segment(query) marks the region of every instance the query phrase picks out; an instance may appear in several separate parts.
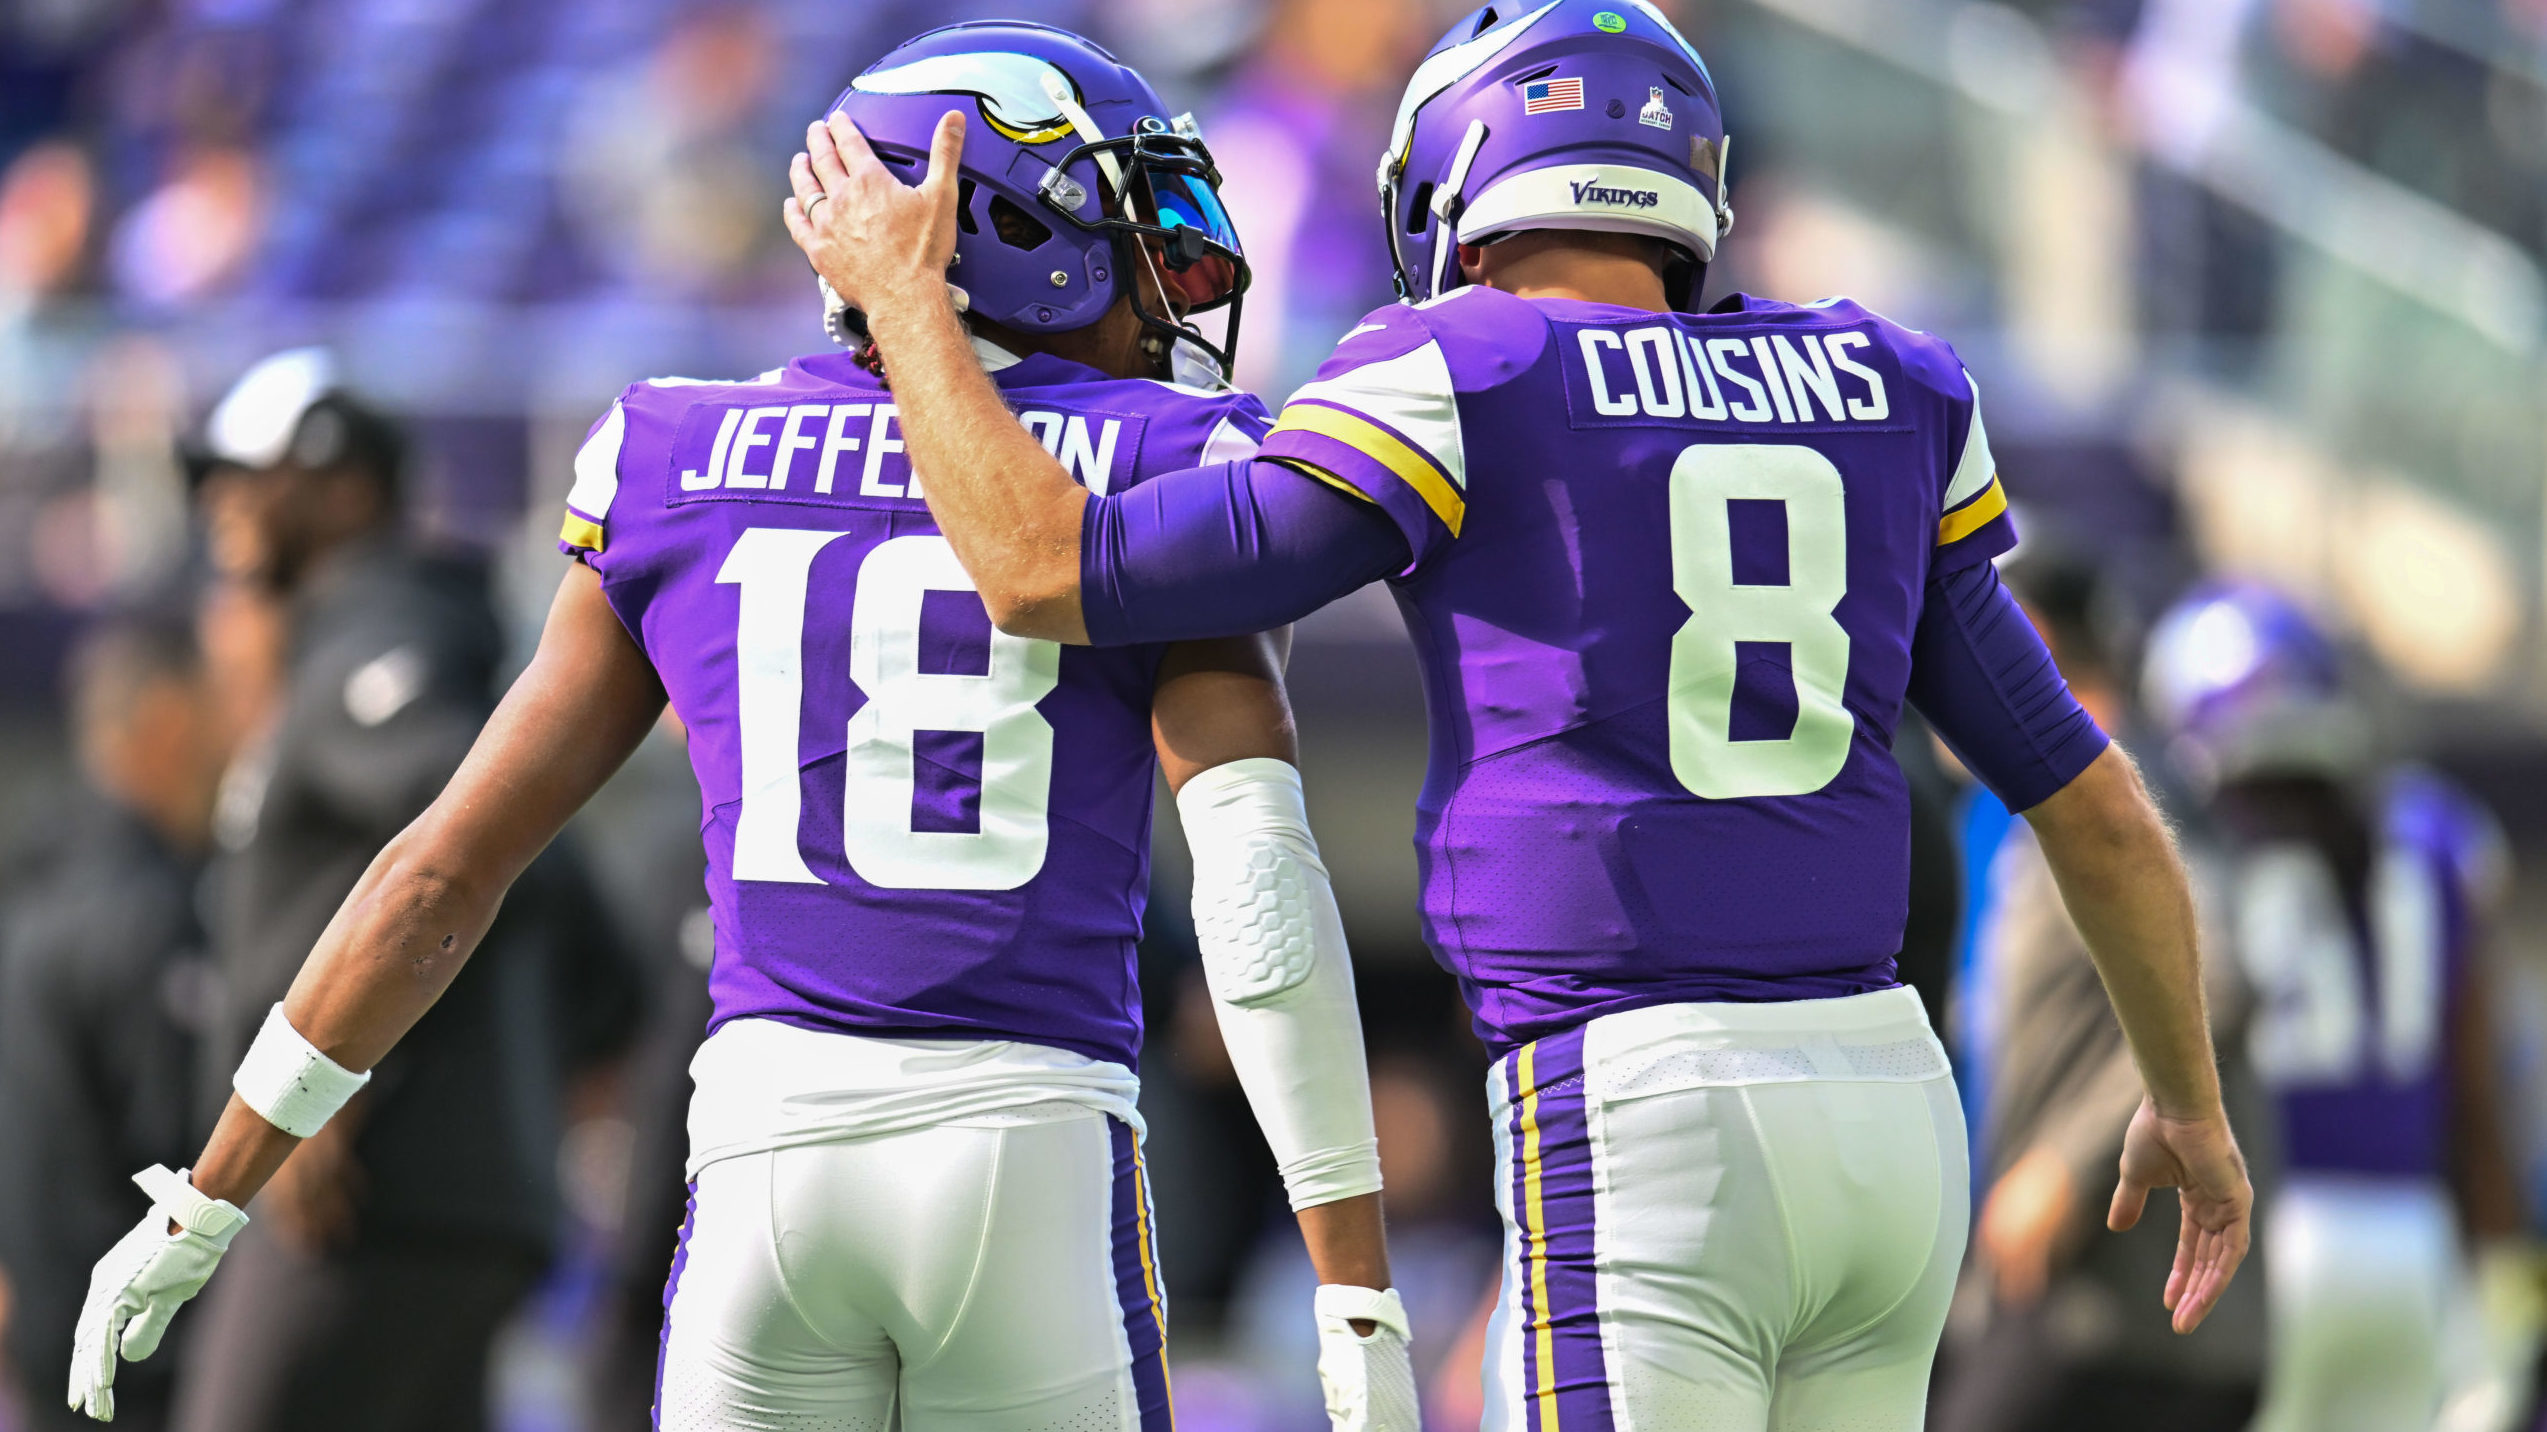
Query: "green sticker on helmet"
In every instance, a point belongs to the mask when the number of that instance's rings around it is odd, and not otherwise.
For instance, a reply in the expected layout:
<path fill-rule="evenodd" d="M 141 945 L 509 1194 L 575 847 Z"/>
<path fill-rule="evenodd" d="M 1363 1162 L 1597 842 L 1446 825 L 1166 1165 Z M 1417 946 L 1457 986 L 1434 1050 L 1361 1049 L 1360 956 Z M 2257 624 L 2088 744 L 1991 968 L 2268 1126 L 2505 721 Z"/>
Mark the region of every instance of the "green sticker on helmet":
<path fill-rule="evenodd" d="M 1625 19 L 1617 12 L 1601 11 L 1594 16 L 1593 22 L 1597 28 L 1605 32 L 1614 34 L 1623 32 L 1626 27 Z"/>

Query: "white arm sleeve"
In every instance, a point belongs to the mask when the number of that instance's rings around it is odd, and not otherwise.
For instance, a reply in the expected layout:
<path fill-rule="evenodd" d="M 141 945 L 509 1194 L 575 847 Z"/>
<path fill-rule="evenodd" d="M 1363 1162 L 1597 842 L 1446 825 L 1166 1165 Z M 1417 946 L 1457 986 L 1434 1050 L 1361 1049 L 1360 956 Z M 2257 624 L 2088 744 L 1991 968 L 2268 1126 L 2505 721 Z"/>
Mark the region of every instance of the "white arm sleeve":
<path fill-rule="evenodd" d="M 1206 978 L 1229 1055 L 1297 1210 L 1377 1191 L 1381 1186 L 1365 1058 L 1347 946 L 1331 886 L 1306 820 L 1299 772 L 1281 759 L 1253 758 L 1217 766 L 1192 777 L 1178 794 L 1178 808 L 1193 857 L 1193 915 Z"/>

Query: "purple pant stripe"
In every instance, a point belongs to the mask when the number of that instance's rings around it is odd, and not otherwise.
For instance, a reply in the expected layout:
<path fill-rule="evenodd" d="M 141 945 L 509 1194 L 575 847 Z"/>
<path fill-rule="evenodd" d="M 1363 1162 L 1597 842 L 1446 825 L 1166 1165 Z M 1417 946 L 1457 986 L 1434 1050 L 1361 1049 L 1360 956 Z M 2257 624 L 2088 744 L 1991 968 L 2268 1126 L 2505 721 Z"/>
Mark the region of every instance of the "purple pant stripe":
<path fill-rule="evenodd" d="M 671 1324 L 671 1309 L 686 1264 L 697 1215 L 697 1185 L 693 1180 L 689 1185 L 684 1215 L 667 1279 L 663 1300 L 665 1315 L 659 1339 L 658 1364 L 651 1418 L 652 1426 L 659 1432 L 661 1426 L 663 1385 Z"/>
<path fill-rule="evenodd" d="M 1582 1031 L 1577 1029 L 1536 1041 L 1506 1059 L 1514 1185 L 1512 1192 L 1521 1263 L 1513 1272 L 1520 1281 L 1525 1405 L 1517 1432 L 1611 1432 L 1613 1425 L 1606 1360 L 1602 1347 L 1596 1270 L 1594 1184 L 1582 1065 Z"/>
<path fill-rule="evenodd" d="M 1131 1351 L 1133 1381 L 1138 1402 L 1142 1432 L 1173 1432 L 1172 1392 L 1165 1356 L 1165 1308 L 1159 1279 L 1153 1217 L 1136 1139 L 1129 1125 L 1110 1119 L 1113 1154 L 1113 1254 L 1118 1302 Z"/>

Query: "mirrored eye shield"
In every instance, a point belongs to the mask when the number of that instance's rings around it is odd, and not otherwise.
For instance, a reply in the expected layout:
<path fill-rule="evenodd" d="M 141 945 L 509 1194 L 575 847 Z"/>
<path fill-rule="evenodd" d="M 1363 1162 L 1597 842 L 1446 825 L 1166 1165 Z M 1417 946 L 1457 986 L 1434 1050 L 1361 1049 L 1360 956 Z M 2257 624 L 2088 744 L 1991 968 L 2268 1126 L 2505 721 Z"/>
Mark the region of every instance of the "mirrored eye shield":
<path fill-rule="evenodd" d="M 1036 188 L 1046 207 L 1082 230 L 1132 234 L 1159 241 L 1168 267 L 1180 271 L 1213 256 L 1229 261 L 1237 273 L 1234 285 L 1215 304 L 1244 291 L 1249 277 L 1237 231 L 1219 197 L 1220 173 L 1200 139 L 1169 132 L 1141 132 L 1077 145 L 1052 163 Z M 1081 183 L 1069 176 L 1084 158 L 1100 174 L 1114 173 L 1138 177 L 1114 206 L 1099 206 Z M 1145 204 L 1155 220 L 1138 217 Z"/>

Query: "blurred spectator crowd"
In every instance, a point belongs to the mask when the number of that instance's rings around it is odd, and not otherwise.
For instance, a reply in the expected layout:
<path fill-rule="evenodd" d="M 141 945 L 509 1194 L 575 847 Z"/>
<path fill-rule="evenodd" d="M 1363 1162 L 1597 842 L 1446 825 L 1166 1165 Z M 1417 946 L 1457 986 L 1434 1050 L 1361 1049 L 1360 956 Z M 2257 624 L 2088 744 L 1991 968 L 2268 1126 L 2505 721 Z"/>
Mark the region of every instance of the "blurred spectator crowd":
<path fill-rule="evenodd" d="M 432 795 L 533 636 L 560 569 L 547 540 L 576 440 L 622 384 L 650 374 L 748 374 L 825 343 L 810 279 L 775 218 L 800 125 L 890 43 L 928 25 L 986 13 L 1071 25 L 1114 47 L 1201 119 L 1256 271 L 1237 379 L 1277 400 L 1390 288 L 1370 176 L 1404 77 L 1454 9 L 1424 0 L 0 0 L 0 1318 L 11 1363 L 0 1428 L 56 1426 L 70 1318 L 90 1260 L 142 1206 L 125 1175 L 197 1148 L 239 1044 L 362 865 Z M 2520 1254 L 2547 1190 L 2547 660 L 2547 0 L 1666 0 L 1725 91 L 1740 225 L 1708 293 L 1848 294 L 1954 341 L 1977 377 L 2027 541 L 2007 569 L 2081 690 L 2147 765 L 2198 853 L 2231 845 L 2135 691 L 2151 627 L 2183 590 L 2223 571 L 2271 581 L 2333 630 L 2384 761 L 2421 758 L 2491 804 L 2501 858 L 2484 909 L 2482 1038 L 2452 1029 L 2453 1074 L 2484 1111 L 2456 1214 L 2476 1263 L 2453 1308 L 2450 1432 L 2529 1426 L 2540 1293 Z M 509 924 L 340 1141 L 303 1151 L 258 1238 L 175 1345 L 131 1383 L 130 1420 L 202 1428 L 322 1425 L 277 1412 L 344 1379 L 456 1395 L 507 1432 L 643 1427 L 680 1182 L 687 1058 L 706 1017 L 696 800 L 675 729 L 661 734 L 509 906 Z M 1975 1133 L 1976 1260 L 1941 1365 L 1940 1427 L 2242 1426 L 2263 1397 L 2274 1324 L 2260 1277 L 2202 1340 L 2153 1338 L 2147 1250 L 2099 1231 L 2094 1179 L 2134 1091 L 2021 834 L 1913 725 L 1900 750 L 1919 795 L 1913 919 L 1901 960 L 1955 1050 Z M 1415 938 L 1406 810 L 1422 761 L 1419 697 L 1387 604 L 1354 598 L 1307 624 L 1294 669 L 1312 804 L 1360 959 L 1393 1237 L 1435 1428 L 1474 1428 L 1482 1319 L 1500 1256 L 1478 1097 L 1486 1061 Z M 1205 1004 L 1166 830 L 1143 984 L 1152 1029 L 1143 1071 L 1185 1426 L 1255 1432 L 1321 1428 L 1305 1263 Z M 202 447 L 211 404 L 259 358 L 320 344 L 359 441 L 294 487 Z M 492 1335 L 390 1349 L 328 1342 L 329 1326 L 389 1301 Z M 2218 939 L 2220 1040 L 2236 1065 L 2256 1000 L 2228 932 Z M 2104 1425 L 2080 1407 L 2172 1408 Z M 389 1197 L 423 1178 L 433 1213 Z"/>

